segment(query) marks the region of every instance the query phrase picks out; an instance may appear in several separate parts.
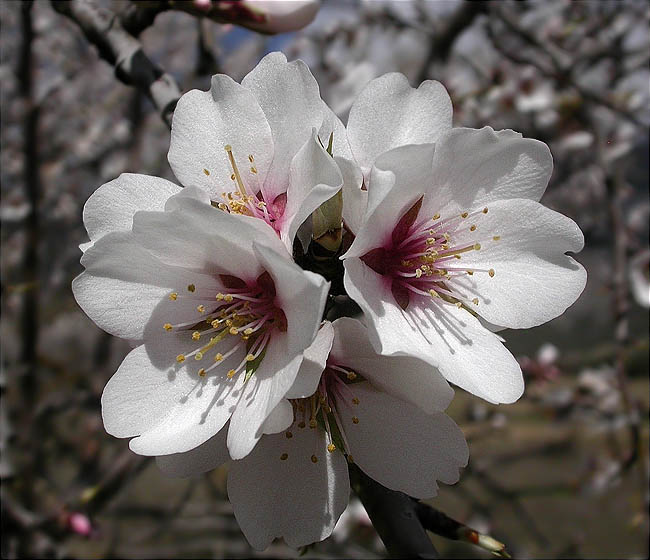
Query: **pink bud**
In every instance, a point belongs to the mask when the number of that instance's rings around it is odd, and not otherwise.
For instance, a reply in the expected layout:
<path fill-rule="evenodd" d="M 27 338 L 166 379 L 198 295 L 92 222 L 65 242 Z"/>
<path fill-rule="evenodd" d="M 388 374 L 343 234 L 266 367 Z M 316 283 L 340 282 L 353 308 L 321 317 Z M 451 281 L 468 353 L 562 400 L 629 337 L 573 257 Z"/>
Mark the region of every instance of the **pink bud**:
<path fill-rule="evenodd" d="M 68 521 L 69 526 L 72 531 L 87 538 L 92 532 L 92 526 L 90 521 L 87 516 L 81 513 L 75 512 L 70 514 Z"/>

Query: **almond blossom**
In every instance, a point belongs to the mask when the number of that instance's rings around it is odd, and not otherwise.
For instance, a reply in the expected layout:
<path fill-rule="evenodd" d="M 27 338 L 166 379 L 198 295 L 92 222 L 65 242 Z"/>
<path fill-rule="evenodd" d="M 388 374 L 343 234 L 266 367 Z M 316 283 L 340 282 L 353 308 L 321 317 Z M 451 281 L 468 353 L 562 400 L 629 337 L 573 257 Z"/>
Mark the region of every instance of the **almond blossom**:
<path fill-rule="evenodd" d="M 321 99 L 318 85 L 306 65 L 300 60 L 288 63 L 284 54 L 277 52 L 268 55 L 238 84 L 228 76 L 220 74 L 213 76 L 210 91 L 192 90 L 181 97 L 174 112 L 168 160 L 181 185 L 199 187 L 207 193 L 216 206 L 227 212 L 260 218 L 276 230 L 290 253 L 293 249 L 293 241 L 299 228 L 320 205 L 339 191 L 343 181 L 338 167 L 330 155 L 351 158 L 344 126 Z"/>
<path fill-rule="evenodd" d="M 94 322 L 109 333 L 133 341 L 135 345 L 103 391 L 102 412 L 106 431 L 117 437 L 133 437 L 129 447 L 138 454 L 153 455 L 182 452 L 197 447 L 220 431 L 230 419 L 227 442 L 232 458 L 240 458 L 249 453 L 261 435 L 261 426 L 295 381 L 305 351 L 315 340 L 329 286 L 321 276 L 300 269 L 290 260 L 276 232 L 263 221 L 247 216 L 235 216 L 213 207 L 207 193 L 195 187 L 182 188 L 162 179 L 140 175 L 123 175 L 98 189 L 85 205 L 84 219 L 91 241 L 80 260 L 86 270 L 72 282 L 77 302 Z"/>
<path fill-rule="evenodd" d="M 346 291 L 363 309 L 373 344 L 385 355 L 406 354 L 420 357 L 439 369 L 447 380 L 491 402 L 514 402 L 524 390 L 520 367 L 492 330 L 537 326 L 558 316 L 577 299 L 586 284 L 584 268 L 565 253 L 581 251 L 584 237 L 574 221 L 539 204 L 553 169 L 547 145 L 508 130 L 496 132 L 488 127 L 480 130 L 460 128 L 447 131 L 434 143 L 409 144 L 379 154 L 370 172 L 367 207 L 350 250 L 344 255 Z M 407 130 L 402 140 L 411 138 Z"/>
<path fill-rule="evenodd" d="M 442 378 L 435 380 L 427 363 L 408 357 L 381 357 L 373 350 L 364 327 L 354 319 L 342 318 L 331 324 L 325 323 L 315 343 L 319 348 L 303 365 L 286 407 L 291 414 L 279 413 L 266 430 L 274 434 L 264 435 L 252 452 L 245 458 L 229 463 L 228 494 L 241 528 L 251 545 L 260 550 L 265 548 L 277 537 L 283 537 L 290 546 L 299 547 L 328 537 L 347 504 L 350 490 L 347 462 L 354 462 L 370 476 L 389 488 L 402 491 L 419 498 L 429 498 L 437 493 L 437 479 L 450 485 L 458 480 L 459 468 L 467 464 L 468 450 L 461 431 L 451 419 L 442 412 L 454 394 Z M 163 471 L 173 476 L 192 476 L 212 469 L 229 460 L 224 435 L 218 435 L 190 452 L 159 457 L 156 461 Z M 421 380 L 425 395 L 421 400 L 428 412 L 379 390 L 369 382 L 382 379 L 390 385 L 398 386 L 400 377 L 408 383 Z M 331 348 L 328 356 L 321 347 Z"/>

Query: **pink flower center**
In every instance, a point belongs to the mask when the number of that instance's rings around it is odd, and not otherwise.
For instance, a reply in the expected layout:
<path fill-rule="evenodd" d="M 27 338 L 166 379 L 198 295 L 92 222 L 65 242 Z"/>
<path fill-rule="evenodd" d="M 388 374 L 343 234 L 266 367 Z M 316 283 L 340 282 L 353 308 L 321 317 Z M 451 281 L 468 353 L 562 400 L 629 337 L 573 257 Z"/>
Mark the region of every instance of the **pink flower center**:
<path fill-rule="evenodd" d="M 286 206 L 286 193 L 279 194 L 273 201 L 265 201 L 261 190 L 258 185 L 246 187 L 236 164 L 230 144 L 225 146 L 232 171 L 231 179 L 237 187 L 232 191 L 222 193 L 222 201 L 217 203 L 217 207 L 222 210 L 231 213 L 245 215 L 261 219 L 271 226 L 276 232 L 280 232 L 280 227 Z M 258 175 L 254 157 L 252 154 L 247 157 L 251 165 L 250 170 L 253 175 Z"/>
<path fill-rule="evenodd" d="M 198 314 L 196 319 L 179 324 L 164 323 L 163 328 L 168 332 L 186 332 L 190 340 L 188 344 L 198 345 L 193 350 L 177 355 L 176 362 L 182 363 L 191 358 L 198 362 L 203 360 L 212 361 L 211 365 L 198 369 L 198 376 L 204 377 L 215 369 L 228 358 L 242 349 L 246 349 L 246 355 L 238 365 L 227 372 L 226 377 L 230 379 L 243 372 L 255 371 L 263 358 L 271 338 L 275 332 L 283 332 L 287 330 L 287 320 L 285 314 L 275 303 L 276 292 L 274 282 L 268 272 L 264 272 L 254 282 L 249 284 L 234 276 L 220 275 L 222 285 L 227 289 L 226 293 L 219 292 L 211 299 L 195 297 L 196 287 L 192 284 L 187 286 L 188 295 L 180 295 L 174 291 L 168 296 L 171 301 L 192 299 L 197 303 L 196 310 Z"/>
<path fill-rule="evenodd" d="M 415 299 L 429 298 L 460 307 L 479 304 L 479 298 L 465 286 L 460 286 L 456 279 L 462 276 L 472 276 L 476 273 L 486 273 L 492 278 L 495 274 L 494 268 L 486 269 L 465 266 L 461 263 L 463 254 L 482 249 L 479 241 L 457 242 L 457 238 L 467 239 L 467 233 L 474 233 L 479 228 L 475 222 L 489 212 L 487 207 L 471 213 L 466 212 L 442 219 L 440 214 L 417 221 L 423 200 L 422 196 L 402 217 L 396 225 L 386 246 L 373 249 L 360 258 L 372 270 L 390 279 L 392 295 L 403 310 Z M 498 241 L 501 237 L 494 235 L 491 240 Z"/>

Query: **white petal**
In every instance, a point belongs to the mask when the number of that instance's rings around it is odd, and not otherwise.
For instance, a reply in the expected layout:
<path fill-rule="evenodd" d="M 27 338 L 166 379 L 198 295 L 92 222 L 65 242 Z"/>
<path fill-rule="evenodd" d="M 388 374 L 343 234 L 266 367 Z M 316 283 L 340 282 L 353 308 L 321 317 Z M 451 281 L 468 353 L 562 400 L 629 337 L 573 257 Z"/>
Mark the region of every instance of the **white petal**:
<path fill-rule="evenodd" d="M 364 215 L 366 211 L 368 196 L 367 190 L 362 190 L 363 179 L 363 175 L 360 168 L 352 161 L 344 158 L 334 157 L 343 177 L 343 219 L 347 228 L 355 235 L 361 226 Z"/>
<path fill-rule="evenodd" d="M 278 404 L 264 422 L 262 426 L 262 432 L 265 434 L 273 434 L 281 432 L 287 429 L 293 422 L 294 417 L 293 412 L 293 408 L 289 400 L 283 399 Z"/>
<path fill-rule="evenodd" d="M 415 356 L 434 365 L 447 380 L 492 403 L 505 403 L 517 401 L 523 391 L 523 379 L 519 365 L 514 358 L 500 342 L 498 336 L 484 328 L 476 318 L 464 310 L 426 298 L 421 303 L 414 297 L 405 313 L 394 300 L 387 280 L 365 265 L 359 258 L 345 260 L 345 286 L 348 293 L 361 307 L 365 315 L 371 342 L 384 355 L 398 354 Z"/>
<path fill-rule="evenodd" d="M 133 215 L 140 210 L 163 210 L 166 200 L 183 189 L 168 181 L 161 178 L 137 174 L 124 173 L 117 178 L 99 187 L 90 197 L 84 206 L 83 213 L 83 221 L 92 243 L 104 235 L 116 231 L 129 231 L 132 226 Z"/>
<path fill-rule="evenodd" d="M 438 487 L 436 479 L 451 485 L 459 480 L 459 469 L 467 464 L 469 453 L 462 431 L 447 415 L 440 413 L 429 415 L 417 408 L 377 390 L 365 382 L 349 386 L 352 394 L 360 400 L 357 406 L 347 400 L 337 399 L 336 404 L 354 461 L 366 474 L 388 488 L 400 491 L 417 498 L 429 498 L 436 495 Z M 353 417 L 359 420 L 357 424 L 352 421 Z"/>
<path fill-rule="evenodd" d="M 324 433 L 317 429 L 296 429 L 292 431 L 293 437 L 289 439 L 283 434 L 264 436 L 253 451 L 245 459 L 231 463 L 228 480 L 228 493 L 237 520 L 247 539 L 254 548 L 262 551 L 276 538 L 283 537 L 289 546 L 298 547 L 322 540 L 331 534 L 335 524 L 348 502 L 350 488 L 346 460 L 340 452 L 327 453 Z M 311 461 L 312 454 L 319 460 L 315 463 Z M 285 452 L 288 457 L 284 460 L 279 459 Z"/>
<path fill-rule="evenodd" d="M 377 354 L 370 343 L 367 330 L 357 319 L 341 318 L 332 323 L 336 334 L 331 353 L 330 360 L 359 374 L 377 388 L 395 397 L 415 405 L 428 414 L 432 414 L 446 409 L 453 397 L 454 393 L 450 386 L 438 371 L 428 363 L 418 359 L 406 356 L 382 356 Z"/>
<path fill-rule="evenodd" d="M 477 296 L 480 304 L 473 309 L 490 323 L 510 328 L 529 328 L 546 322 L 562 314 L 582 294 L 586 281 L 586 270 L 572 258 L 566 255 L 565 251 L 580 252 L 584 243 L 582 232 L 572 220 L 533 201 L 522 199 L 492 202 L 487 213 L 476 219 L 477 230 L 473 235 L 468 230 L 457 237 L 459 245 L 480 241 L 481 249 L 464 254 L 459 262 L 463 267 L 495 270 L 494 277 L 477 272 L 472 276 L 454 277 L 454 285 L 471 299 Z"/>
<path fill-rule="evenodd" d="M 288 259 L 289 255 L 273 229 L 260 219 L 227 213 L 195 199 L 177 197 L 172 211 L 160 212 L 138 212 L 134 218 L 133 232 L 140 244 L 165 263 L 181 266 L 189 270 L 213 273 L 234 275 L 245 281 L 254 281 L 263 269 L 253 254 L 252 246 L 254 240 L 260 240 L 285 256 L 283 258 Z"/>
<path fill-rule="evenodd" d="M 156 457 L 156 462 L 161 471 L 169 476 L 183 478 L 195 476 L 209 471 L 225 463 L 230 460 L 226 444 L 226 437 L 227 431 L 225 427 L 213 437 L 198 447 L 187 452 Z"/>
<path fill-rule="evenodd" d="M 368 201 L 366 213 L 362 224 L 352 245 L 344 257 L 361 256 L 377 247 L 390 246 L 393 230 L 403 215 L 421 198 L 431 182 L 431 163 L 434 156 L 435 146 L 431 144 L 422 144 L 399 147 L 384 153 L 378 158 L 371 172 L 371 187 L 368 192 Z"/>
<path fill-rule="evenodd" d="M 183 333 L 163 333 L 160 337 L 134 349 L 125 359 L 104 389 L 102 397 L 102 413 L 106 430 L 116 437 L 141 436 L 131 441 L 131 447 L 135 452 L 146 455 L 160 455 L 187 451 L 196 447 L 217 433 L 230 417 L 232 407 L 238 402 L 241 386 L 226 379 L 225 373 L 243 358 L 243 350 L 228 358 L 221 367 L 219 376 L 212 375 L 201 378 L 196 374 L 201 364 L 190 358 L 181 364 L 176 361 L 176 356 L 196 347 L 196 343 L 192 344 L 189 331 Z M 225 354 L 225 348 L 218 348 Z"/>
<path fill-rule="evenodd" d="M 281 236 L 289 252 L 292 252 L 294 238 L 300 225 L 304 223 L 319 206 L 334 196 L 342 188 L 343 181 L 340 171 L 334 160 L 321 146 L 314 130 L 312 135 L 297 153 L 291 162 L 287 195 L 287 204 L 283 217 L 283 225 L 281 231 Z"/>
<path fill-rule="evenodd" d="M 288 351 L 287 344 L 287 337 L 275 334 L 268 345 L 265 356 L 257 370 L 243 387 L 241 399 L 233 413 L 229 430 L 227 442 L 230 454 L 233 459 L 240 459 L 249 454 L 263 434 L 265 422 L 286 394 L 294 381 L 302 360 L 302 353 L 297 355 Z"/>
<path fill-rule="evenodd" d="M 294 383 L 286 396 L 288 399 L 309 397 L 315 393 L 323 371 L 324 371 L 326 364 L 334 338 L 334 330 L 331 322 L 325 321 L 319 330 L 315 340 L 312 344 L 304 353 L 304 359 L 302 363 L 298 374 Z"/>
<path fill-rule="evenodd" d="M 398 73 L 389 73 L 371 81 L 358 96 L 351 108 L 347 127 L 348 137 L 354 156 L 366 175 L 379 155 L 391 149 L 408 144 L 434 143 L 451 128 L 452 118 L 452 106 L 450 98 L 443 85 L 435 81 L 425 81 L 417 89 L 411 88 L 405 76 Z"/>
<path fill-rule="evenodd" d="M 217 283 L 212 277 L 197 273 L 190 274 L 182 268 L 167 265 L 161 262 L 136 243 L 131 232 L 120 232 L 105 235 L 83 254 L 81 261 L 87 270 L 73 281 L 72 288 L 76 301 L 91 319 L 101 328 L 113 335 L 137 341 L 142 338 L 145 327 L 157 305 L 173 291 L 184 289 L 190 282 L 207 289 L 217 288 Z M 179 300 L 178 312 L 182 313 L 195 306 Z"/>
<path fill-rule="evenodd" d="M 318 85 L 307 66 L 300 60 L 288 63 L 283 53 L 275 52 L 267 55 L 259 63 L 242 81 L 242 85 L 252 92 L 262 109 L 271 128 L 274 147 L 274 155 L 270 170 L 263 187 L 264 198 L 268 203 L 287 190 L 291 160 L 311 135 L 313 126 L 320 131 L 324 118 L 324 105 L 320 97 Z M 323 138 L 323 143 L 327 142 L 328 138 Z"/>
<path fill-rule="evenodd" d="M 424 201 L 421 212 L 425 215 L 439 213 L 445 218 L 450 214 L 459 213 L 496 200 L 514 198 L 525 198 L 538 201 L 544 193 L 552 172 L 552 157 L 547 145 L 537 140 L 523 138 L 512 130 L 495 131 L 489 127 L 479 129 L 456 128 L 440 139 L 436 146 L 429 192 Z"/>
<path fill-rule="evenodd" d="M 230 146 L 244 183 L 256 192 L 265 178 L 273 156 L 273 143 L 269 126 L 262 110 L 251 92 L 235 82 L 228 76 L 220 74 L 213 76 L 209 92 L 193 90 L 183 95 L 178 102 L 173 117 L 170 148 L 168 158 L 175 175 L 183 185 L 200 187 L 211 195 L 214 200 L 219 199 L 222 192 L 237 189 L 230 177 L 233 172 L 225 148 L 226 144 Z M 257 174 L 250 172 L 249 155 L 253 155 Z"/>

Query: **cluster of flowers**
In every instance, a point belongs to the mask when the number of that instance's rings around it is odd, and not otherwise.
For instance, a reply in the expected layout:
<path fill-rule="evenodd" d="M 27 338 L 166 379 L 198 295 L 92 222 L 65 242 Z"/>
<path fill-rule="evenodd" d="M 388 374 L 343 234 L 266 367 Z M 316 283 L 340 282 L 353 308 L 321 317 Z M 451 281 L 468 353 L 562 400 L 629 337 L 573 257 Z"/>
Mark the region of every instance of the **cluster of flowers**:
<path fill-rule="evenodd" d="M 83 217 L 91 241 L 82 247 L 84 272 L 72 283 L 76 300 L 92 320 L 109 333 L 133 341 L 134 347 L 105 388 L 101 410 L 107 432 L 128 439 L 133 452 L 156 457 L 161 469 L 174 476 L 198 475 L 230 460 L 228 493 L 242 531 L 253 546 L 262 549 L 278 536 L 294 547 L 327 538 L 347 504 L 349 494 L 348 461 L 382 484 L 422 499 L 436 495 L 438 481 L 454 484 L 469 455 L 461 429 L 443 412 L 454 396 L 449 381 L 493 403 L 515 401 L 524 391 L 521 370 L 495 330 L 536 326 L 562 313 L 580 295 L 586 280 L 584 269 L 564 252 L 581 250 L 584 238 L 573 221 L 539 204 L 553 168 L 547 145 L 507 130 L 451 128 L 452 105 L 443 85 L 429 80 L 414 90 L 401 74 L 388 74 L 369 83 L 352 106 L 347 129 L 321 99 L 317 84 L 305 64 L 272 52 L 238 84 L 226 75 L 213 76 L 210 92 L 190 91 L 181 98 L 174 114 L 169 162 L 183 188 L 161 178 L 125 174 L 99 188 L 86 203 Z M 294 245 L 306 246 L 312 236 L 312 215 L 340 193 L 347 243 L 343 258 L 345 291 L 363 310 L 363 317 L 322 321 L 331 284 L 293 261 Z"/>

